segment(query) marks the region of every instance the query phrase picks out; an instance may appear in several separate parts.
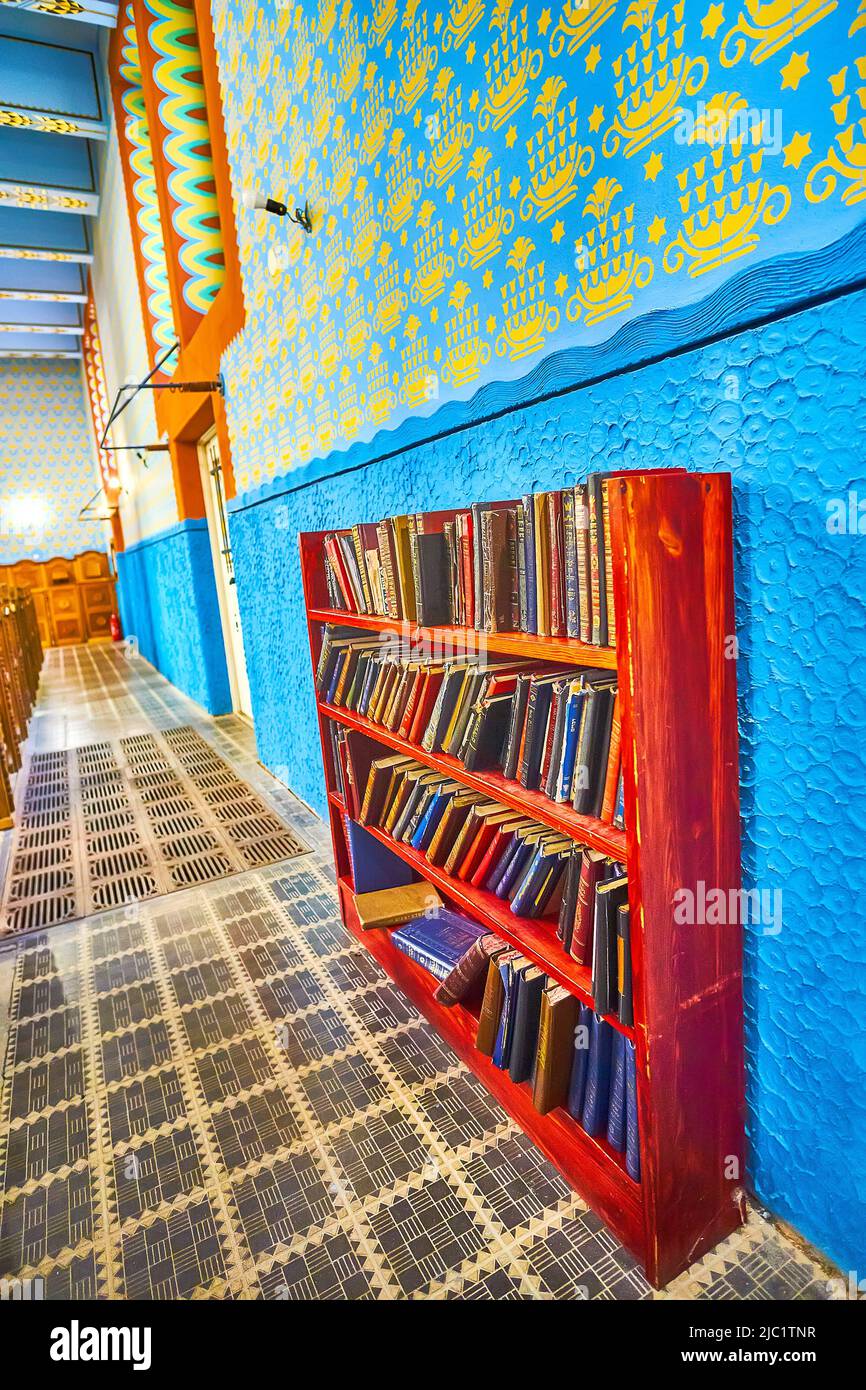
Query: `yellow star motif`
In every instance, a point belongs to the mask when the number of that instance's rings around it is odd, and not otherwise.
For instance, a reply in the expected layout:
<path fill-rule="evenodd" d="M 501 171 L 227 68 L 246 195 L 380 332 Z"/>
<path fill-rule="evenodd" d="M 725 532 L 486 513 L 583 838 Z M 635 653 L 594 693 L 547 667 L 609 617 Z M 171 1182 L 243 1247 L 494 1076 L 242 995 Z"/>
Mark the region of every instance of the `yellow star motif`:
<path fill-rule="evenodd" d="M 702 37 L 711 39 L 715 38 L 717 32 L 724 21 L 724 6 L 720 3 L 713 3 L 710 7 L 702 22 Z"/>
<path fill-rule="evenodd" d="M 554 283 L 554 288 L 557 295 L 560 296 L 564 295 L 568 287 L 568 275 L 564 272 L 559 275 Z"/>
<path fill-rule="evenodd" d="M 549 9 L 544 9 L 539 17 L 537 26 L 539 35 L 546 36 L 551 23 L 551 13 Z"/>
<path fill-rule="evenodd" d="M 808 60 L 808 53 L 800 54 L 792 53 L 790 60 L 781 70 L 782 82 L 782 90 L 788 88 L 797 91 L 799 84 L 809 71 Z"/>
<path fill-rule="evenodd" d="M 587 55 L 585 61 L 585 72 L 594 74 L 601 59 L 601 52 L 599 44 L 594 44 Z"/>
<path fill-rule="evenodd" d="M 561 220 L 557 219 L 551 230 L 552 241 L 557 245 L 560 243 L 565 233 L 565 229 L 564 224 Z"/>
<path fill-rule="evenodd" d="M 798 171 L 803 160 L 811 154 L 810 132 L 802 135 L 796 131 L 787 146 L 783 146 L 785 155 L 784 167 L 792 167 Z"/>
<path fill-rule="evenodd" d="M 451 229 L 449 236 L 449 240 L 451 247 L 456 247 L 459 240 L 459 234 L 457 228 L 455 227 Z"/>
<path fill-rule="evenodd" d="M 482 284 L 485 290 L 489 290 L 493 282 L 493 275 L 491 270 L 487 269 L 484 273 L 482 279 Z"/>
<path fill-rule="evenodd" d="M 433 356 L 435 362 L 440 363 L 442 356 L 442 351 L 441 347 L 437 346 L 434 350 Z"/>
<path fill-rule="evenodd" d="M 474 113 L 478 106 L 480 99 L 479 93 L 474 89 L 469 98 L 469 102 L 468 103 L 470 111 Z"/>
<path fill-rule="evenodd" d="M 658 151 L 654 151 L 649 160 L 644 163 L 645 175 L 645 180 L 654 182 L 663 168 L 663 159 L 661 155 Z"/>
<path fill-rule="evenodd" d="M 602 125 L 604 117 L 604 109 L 602 105 L 596 105 L 590 115 L 588 122 L 588 127 L 591 133 L 596 133 Z"/>
<path fill-rule="evenodd" d="M 513 198 L 517 197 L 520 191 L 521 181 L 519 176 L 515 175 L 512 179 L 509 185 L 509 196 Z"/>
<path fill-rule="evenodd" d="M 512 124 L 508 129 L 506 135 L 505 142 L 508 149 L 513 148 L 517 138 L 516 127 Z"/>
<path fill-rule="evenodd" d="M 418 154 L 417 161 L 417 166 L 419 170 L 424 168 L 425 162 L 425 155 L 423 150 L 420 150 Z"/>
<path fill-rule="evenodd" d="M 396 83 L 393 79 L 389 84 L 388 91 L 389 98 L 393 101 L 394 97 L 396 94 Z"/>
<path fill-rule="evenodd" d="M 476 47 L 473 41 L 467 45 L 466 52 L 466 60 L 469 65 L 473 62 L 476 51 Z"/>
<path fill-rule="evenodd" d="M 495 332 L 496 324 L 495 316 L 489 315 L 485 323 L 485 327 L 488 334 L 492 334 Z"/>
<path fill-rule="evenodd" d="M 657 245 L 666 234 L 666 219 L 657 214 L 653 221 L 647 229 L 648 233 L 648 237 L 651 244 Z"/>

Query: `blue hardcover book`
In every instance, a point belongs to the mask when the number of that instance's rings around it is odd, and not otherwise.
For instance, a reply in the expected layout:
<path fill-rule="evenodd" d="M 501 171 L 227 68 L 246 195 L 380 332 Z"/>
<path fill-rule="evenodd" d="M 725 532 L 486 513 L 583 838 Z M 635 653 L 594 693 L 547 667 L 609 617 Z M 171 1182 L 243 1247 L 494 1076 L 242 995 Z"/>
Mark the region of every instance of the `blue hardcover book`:
<path fill-rule="evenodd" d="M 347 841 L 354 890 L 357 895 L 389 888 L 405 886 L 415 881 L 415 875 L 412 868 L 359 824 L 346 816 L 345 821 Z"/>
<path fill-rule="evenodd" d="M 625 1039 L 625 1162 L 626 1170 L 633 1179 L 639 1183 L 641 1176 L 637 1096 L 637 1074 L 635 1045 L 631 1040 Z"/>
<path fill-rule="evenodd" d="M 581 690 L 572 690 L 567 700 L 565 730 L 563 753 L 557 790 L 555 798 L 557 802 L 567 802 L 571 800 L 573 777 L 577 750 L 582 707 L 585 692 Z"/>
<path fill-rule="evenodd" d="M 495 892 L 500 881 L 511 861 L 523 844 L 522 839 L 516 833 L 505 850 L 493 866 L 485 881 L 484 887 L 488 891 Z"/>
<path fill-rule="evenodd" d="M 509 1067 L 515 1012 L 520 974 L 525 970 L 530 968 L 530 963 L 521 957 L 512 960 L 508 960 L 499 966 L 500 975 L 503 986 L 503 997 L 498 1029 L 492 1057 L 493 1064 L 503 1070 Z"/>
<path fill-rule="evenodd" d="M 438 963 L 448 974 L 479 937 L 488 933 L 485 927 L 449 909 L 439 908 L 425 916 L 414 920 L 390 932 L 390 940 L 401 950 L 415 960 L 422 955 L 429 959 L 419 962 L 432 968 L 428 961 Z"/>
<path fill-rule="evenodd" d="M 430 804 L 421 819 L 410 841 L 412 847 L 422 852 L 426 850 L 433 836 L 447 805 L 454 793 L 450 790 L 437 792 L 431 800 Z"/>
<path fill-rule="evenodd" d="M 326 697 L 326 703 L 332 704 L 335 693 L 338 685 L 344 662 L 347 658 L 344 652 L 338 659 L 335 664 L 328 687 Z"/>
<path fill-rule="evenodd" d="M 623 1152 L 625 1148 L 626 1117 L 625 1110 L 625 1046 L 626 1040 L 622 1034 L 612 1030 L 610 1087 L 608 1105 L 607 1138 L 609 1144 L 618 1152 Z"/>
<path fill-rule="evenodd" d="M 535 895 L 541 886 L 546 873 L 556 855 L 545 853 L 543 847 L 539 847 L 535 851 L 522 873 L 517 876 L 510 895 L 511 909 L 516 915 L 526 915 L 533 903 Z"/>
<path fill-rule="evenodd" d="M 527 602 L 527 632 L 533 634 L 537 632 L 537 586 L 535 556 L 535 514 L 532 494 L 523 497 L 521 501 L 524 515 L 524 536 Z"/>
<path fill-rule="evenodd" d="M 567 866 L 568 854 L 562 851 L 557 851 L 548 862 L 537 888 L 533 900 L 524 914 L 532 920 L 543 916 L 549 904 L 562 883 Z"/>
<path fill-rule="evenodd" d="M 587 1133 L 593 1136 L 600 1134 L 606 1125 L 610 1081 L 612 1030 L 599 1014 L 593 1013 L 590 1025 L 590 1043 L 584 1102 L 580 1123 Z"/>
<path fill-rule="evenodd" d="M 567 1103 L 567 1110 L 572 1117 L 579 1121 L 582 1115 L 590 1045 L 592 1010 L 590 1006 L 580 1003 L 578 1024 L 575 1034 L 575 1045 Z"/>
<path fill-rule="evenodd" d="M 534 853 L 533 846 L 522 841 L 518 841 L 517 851 L 510 860 L 494 891 L 498 898 L 503 899 L 507 897 L 512 884 L 516 882 L 519 874 L 527 867 Z"/>

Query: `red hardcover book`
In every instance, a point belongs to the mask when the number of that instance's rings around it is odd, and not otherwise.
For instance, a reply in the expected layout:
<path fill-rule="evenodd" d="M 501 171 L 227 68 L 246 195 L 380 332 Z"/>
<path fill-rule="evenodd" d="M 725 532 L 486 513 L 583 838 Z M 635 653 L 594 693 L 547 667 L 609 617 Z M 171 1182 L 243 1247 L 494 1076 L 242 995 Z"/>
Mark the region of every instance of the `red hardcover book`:
<path fill-rule="evenodd" d="M 550 769 L 555 732 L 557 709 L 557 698 L 555 689 L 551 699 L 539 778 L 539 789 L 544 789 Z"/>
<path fill-rule="evenodd" d="M 565 635 L 564 615 L 564 598 L 561 510 L 561 493 L 557 491 L 546 494 L 546 508 L 549 533 L 550 579 L 550 635 L 556 637 Z"/>
<path fill-rule="evenodd" d="M 473 886 L 480 887 L 487 877 L 493 865 L 505 851 L 513 838 L 514 833 L 513 829 L 498 827 L 495 832 L 486 852 L 483 856 L 470 880 Z"/>
<path fill-rule="evenodd" d="M 471 512 L 465 512 L 461 516 L 460 547 L 463 598 L 464 602 L 464 625 L 468 628 L 473 628 L 475 624 L 473 560 L 473 521 Z"/>
<path fill-rule="evenodd" d="M 621 764 L 621 731 L 620 698 L 617 692 L 614 704 L 607 767 L 600 819 L 612 824 Z"/>
<path fill-rule="evenodd" d="M 437 698 L 443 675 L 442 670 L 427 672 L 427 680 L 422 694 L 419 700 L 417 709 L 408 738 L 410 742 L 420 744 L 421 738 L 425 730 Z"/>
<path fill-rule="evenodd" d="M 325 549 L 348 611 L 357 613 L 358 609 L 342 551 L 334 535 L 330 534 L 325 539 Z"/>
<path fill-rule="evenodd" d="M 418 700 L 429 672 L 420 667 L 410 688 L 398 731 L 400 737 L 407 738 L 410 730 L 417 706 Z"/>
<path fill-rule="evenodd" d="M 498 827 L 489 821 L 484 821 L 478 828 L 476 833 L 457 867 L 454 871 L 454 876 L 463 881 L 467 881 L 477 867 L 490 844 Z"/>
<path fill-rule="evenodd" d="M 588 964 L 592 945 L 595 898 L 595 890 L 602 877 L 606 857 L 598 851 L 584 850 L 579 882 L 574 926 L 570 954 L 577 963 L 583 965 Z"/>

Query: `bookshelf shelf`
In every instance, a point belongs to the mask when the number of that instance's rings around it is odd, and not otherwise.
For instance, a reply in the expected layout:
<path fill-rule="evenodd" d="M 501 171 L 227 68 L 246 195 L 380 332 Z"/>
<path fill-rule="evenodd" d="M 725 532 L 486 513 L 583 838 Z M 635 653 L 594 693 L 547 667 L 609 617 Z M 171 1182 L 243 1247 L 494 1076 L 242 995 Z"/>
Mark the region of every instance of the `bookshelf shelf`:
<path fill-rule="evenodd" d="M 367 831 L 385 845 L 441 891 L 449 899 L 511 944 L 518 947 L 547 973 L 587 1003 L 592 1003 L 591 973 L 588 967 L 578 965 L 561 947 L 555 936 L 555 925 L 549 921 L 521 918 L 512 913 L 507 905 L 493 894 L 456 879 L 430 863 L 421 853 L 376 827 L 366 826 Z M 633 1029 L 625 1026 L 614 1016 L 606 1016 L 609 1023 L 618 1031 L 633 1038 Z"/>
<path fill-rule="evenodd" d="M 392 749 L 412 757 L 433 769 L 446 773 L 453 778 L 505 805 L 524 812 L 591 848 L 596 849 L 618 860 L 625 860 L 627 849 L 625 832 L 594 818 L 580 815 L 569 806 L 553 802 L 541 793 L 527 790 L 493 770 L 480 773 L 469 772 L 455 757 L 441 753 L 430 753 L 378 724 L 349 710 L 319 702 L 319 710 L 323 716 L 363 733 Z"/>
<path fill-rule="evenodd" d="M 478 651 L 485 650 L 503 655 L 571 666 L 617 670 L 617 660 L 615 648 L 595 646 L 564 638 L 548 638 L 518 633 L 487 633 L 460 627 L 425 627 L 375 616 L 350 613 L 339 609 L 313 608 L 307 612 L 311 621 L 397 635 L 412 645 L 424 645 L 435 650 Z"/>
<path fill-rule="evenodd" d="M 360 714 L 316 701 L 343 920 L 350 929 L 528 1134 L 642 1263 L 652 1284 L 662 1287 L 744 1220 L 744 1075 L 742 1037 L 742 929 L 736 925 L 679 923 L 673 909 L 675 893 L 701 883 L 728 892 L 740 888 L 736 663 L 725 658 L 734 624 L 730 476 L 670 470 L 618 474 L 606 479 L 617 649 L 511 633 L 483 634 L 464 628 L 425 628 L 331 608 L 323 556 L 324 532 L 300 535 L 301 561 L 313 669 L 318 662 L 325 624 L 392 635 L 438 652 L 483 650 L 545 663 L 616 670 L 620 701 L 626 831 L 589 818 L 489 771 L 472 773 L 450 755 L 429 753 Z M 641 1181 L 631 1180 L 619 1156 L 560 1109 L 539 1115 L 526 1085 L 517 1085 L 475 1047 L 476 1018 L 463 1007 L 446 1008 L 435 1001 L 433 978 L 392 944 L 388 930 L 362 930 L 352 893 L 342 798 L 337 793 L 328 732 L 333 722 L 343 727 L 366 765 L 377 744 L 408 756 L 627 865 L 635 1024 L 630 1030 L 609 1016 L 607 1020 L 636 1045 Z M 591 973 L 563 952 L 551 921 L 518 918 L 494 895 L 447 875 L 414 848 L 369 825 L 366 830 L 436 887 L 441 896 L 511 943 L 582 1000 L 591 1001 Z"/>
<path fill-rule="evenodd" d="M 475 1048 L 476 1016 L 460 1006 L 444 1007 L 433 998 L 436 982 L 431 975 L 391 944 L 389 931 L 365 931 L 359 925 L 350 883 L 341 878 L 338 882 L 346 927 L 357 937 L 462 1059 L 468 1063 L 506 1110 L 537 1145 L 582 1192 L 629 1249 L 641 1240 L 642 1220 L 641 1187 L 630 1178 L 622 1164 L 622 1158 L 603 1139 L 590 1137 L 564 1110 L 558 1109 L 541 1116 L 532 1105 L 530 1086 L 516 1083 Z"/>

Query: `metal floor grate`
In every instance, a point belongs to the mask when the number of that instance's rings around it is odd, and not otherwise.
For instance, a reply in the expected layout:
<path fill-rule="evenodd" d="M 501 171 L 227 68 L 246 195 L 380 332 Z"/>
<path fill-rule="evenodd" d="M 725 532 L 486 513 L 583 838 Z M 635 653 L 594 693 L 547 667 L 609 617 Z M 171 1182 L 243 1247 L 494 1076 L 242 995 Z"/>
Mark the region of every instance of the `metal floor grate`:
<path fill-rule="evenodd" d="M 0 919 L 0 935 L 40 930 L 96 912 L 124 906 L 297 856 L 309 849 L 195 729 L 183 726 L 158 733 L 143 733 L 56 752 L 34 754 L 27 767 Z"/>

